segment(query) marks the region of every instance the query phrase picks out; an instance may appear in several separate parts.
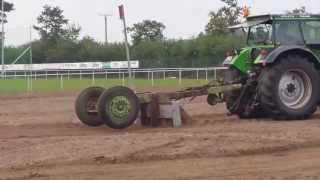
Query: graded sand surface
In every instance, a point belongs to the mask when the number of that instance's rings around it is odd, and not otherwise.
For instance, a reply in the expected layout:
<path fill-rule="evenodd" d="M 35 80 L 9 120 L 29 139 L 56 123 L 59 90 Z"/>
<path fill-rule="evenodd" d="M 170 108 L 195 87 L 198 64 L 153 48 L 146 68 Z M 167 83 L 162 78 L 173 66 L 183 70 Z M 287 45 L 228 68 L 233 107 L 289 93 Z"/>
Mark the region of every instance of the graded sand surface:
<path fill-rule="evenodd" d="M 0 180 L 23 179 L 58 179 L 92 180 L 96 179 L 107 180 L 120 180 L 124 179 L 137 180 L 148 180 L 159 179 L 163 180 L 226 179 L 242 179 L 246 180 L 267 179 L 275 180 L 280 179 L 290 180 L 301 179 L 313 180 L 320 179 L 320 113 L 316 113 L 311 120 L 303 121 L 273 121 L 269 119 L 251 120 L 239 120 L 236 116 L 228 117 L 223 104 L 213 107 L 206 105 L 205 98 L 199 98 L 191 102 L 183 101 L 185 109 L 192 118 L 182 128 L 176 129 L 166 127 L 158 128 L 146 128 L 134 126 L 125 130 L 113 130 L 105 126 L 97 128 L 91 128 L 81 124 L 74 114 L 74 103 L 77 93 L 68 94 L 34 95 L 22 95 L 2 97 L 0 103 Z"/>

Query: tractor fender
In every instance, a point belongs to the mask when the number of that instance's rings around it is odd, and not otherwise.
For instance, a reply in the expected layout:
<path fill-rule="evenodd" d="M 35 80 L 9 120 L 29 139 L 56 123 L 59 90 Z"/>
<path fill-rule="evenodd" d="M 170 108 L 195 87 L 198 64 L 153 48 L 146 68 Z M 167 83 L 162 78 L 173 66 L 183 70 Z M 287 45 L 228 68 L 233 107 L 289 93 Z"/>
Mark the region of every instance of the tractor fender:
<path fill-rule="evenodd" d="M 320 67 L 320 61 L 318 58 L 311 50 L 304 46 L 292 45 L 288 46 L 281 46 L 273 50 L 266 58 L 266 63 L 269 64 L 273 63 L 279 59 L 279 57 L 282 57 L 292 53 L 295 54 L 301 54 L 305 55 L 305 56 L 319 67 Z"/>

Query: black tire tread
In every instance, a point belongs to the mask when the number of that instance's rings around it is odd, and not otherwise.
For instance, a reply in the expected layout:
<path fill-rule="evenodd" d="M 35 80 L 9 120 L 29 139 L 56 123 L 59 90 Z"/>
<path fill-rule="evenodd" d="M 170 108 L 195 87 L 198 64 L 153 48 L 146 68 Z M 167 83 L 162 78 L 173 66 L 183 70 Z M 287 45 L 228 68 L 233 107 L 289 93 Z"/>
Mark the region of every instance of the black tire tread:
<path fill-rule="evenodd" d="M 100 126 L 104 124 L 103 120 L 100 119 L 98 115 L 98 113 L 94 114 L 90 113 L 92 114 L 87 113 L 86 106 L 90 98 L 94 98 L 98 99 L 105 89 L 101 87 L 89 87 L 81 92 L 79 96 L 77 98 L 75 104 L 75 111 L 77 116 L 81 122 L 89 126 L 96 127 Z"/>
<path fill-rule="evenodd" d="M 292 67 L 292 65 L 298 64 L 298 66 L 303 66 L 311 71 L 311 74 L 317 74 L 315 78 L 319 80 L 319 76 L 314 64 L 304 57 L 297 55 L 290 55 L 281 59 L 277 62 L 269 67 L 265 69 L 259 80 L 258 91 L 260 97 L 260 101 L 263 107 L 274 119 L 281 120 L 300 120 L 305 119 L 311 116 L 317 109 L 317 103 L 311 103 L 310 108 L 308 108 L 302 113 L 291 114 L 283 109 L 279 104 L 276 99 L 273 90 L 275 86 L 275 82 L 282 71 L 288 67 Z M 318 82 L 313 84 L 319 90 Z"/>
<path fill-rule="evenodd" d="M 121 86 L 116 86 L 105 91 L 100 97 L 98 101 L 98 113 L 100 118 L 103 119 L 104 123 L 111 128 L 116 129 L 122 129 L 126 128 L 130 126 L 134 123 L 138 116 L 140 111 L 140 105 L 139 100 L 136 94 L 129 88 Z M 115 123 L 111 118 L 106 111 L 107 105 L 111 97 L 115 95 L 122 95 L 132 99 L 133 105 L 133 110 L 128 119 L 128 120 L 122 123 Z"/>

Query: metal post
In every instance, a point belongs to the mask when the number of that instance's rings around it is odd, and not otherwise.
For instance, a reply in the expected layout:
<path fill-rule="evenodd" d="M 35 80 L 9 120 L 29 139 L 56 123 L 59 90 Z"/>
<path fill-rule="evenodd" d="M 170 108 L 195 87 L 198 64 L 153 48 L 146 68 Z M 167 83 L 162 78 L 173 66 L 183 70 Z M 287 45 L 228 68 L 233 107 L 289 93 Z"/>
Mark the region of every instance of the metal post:
<path fill-rule="evenodd" d="M 154 72 L 152 71 L 151 73 L 152 85 L 153 87 L 154 85 Z"/>
<path fill-rule="evenodd" d="M 104 17 L 105 25 L 105 43 L 107 46 L 108 42 L 108 17 L 112 15 L 106 14 L 99 14 Z"/>
<path fill-rule="evenodd" d="M 108 71 L 105 71 L 105 77 L 107 81 L 108 79 Z"/>
<path fill-rule="evenodd" d="M 92 85 L 96 84 L 95 83 L 95 74 L 93 70 L 92 72 Z"/>
<path fill-rule="evenodd" d="M 165 81 L 166 79 L 166 71 L 164 69 L 163 73 L 163 77 Z"/>
<path fill-rule="evenodd" d="M 123 71 L 122 76 L 122 86 L 125 86 L 125 73 Z"/>
<path fill-rule="evenodd" d="M 181 86 L 182 82 L 182 70 L 180 68 L 179 73 L 179 83 Z"/>
<path fill-rule="evenodd" d="M 208 81 L 208 69 L 206 69 L 206 81 Z"/>
<path fill-rule="evenodd" d="M 104 16 L 105 22 L 105 44 L 108 44 L 108 33 L 107 29 L 108 27 L 107 16 Z"/>
<path fill-rule="evenodd" d="M 2 0 L 1 9 L 1 14 L 2 12 L 1 17 L 2 17 L 1 20 L 2 29 L 1 40 L 2 48 L 1 46 L 2 50 L 1 56 L 2 68 L 2 75 L 6 74 L 5 73 L 5 69 L 4 64 L 5 64 L 4 55 L 5 37 L 4 32 L 4 26 L 5 16 L 4 12 L 5 14 L 4 7 L 4 0 Z"/>
<path fill-rule="evenodd" d="M 33 89 L 33 82 L 32 78 L 33 66 L 33 59 L 32 44 L 32 26 L 30 26 L 30 55 L 29 53 L 30 57 L 29 55 L 30 61 L 30 75 L 31 73 L 30 86 L 32 92 Z"/>
<path fill-rule="evenodd" d="M 61 74 L 60 79 L 60 89 L 63 90 L 64 89 L 63 78 L 63 74 Z"/>
<path fill-rule="evenodd" d="M 80 69 L 80 80 L 82 80 L 82 71 Z"/>
<path fill-rule="evenodd" d="M 217 80 L 217 69 L 214 69 L 214 80 Z"/>
<path fill-rule="evenodd" d="M 25 76 L 27 81 L 27 92 L 31 91 L 30 90 L 29 76 Z"/>
<path fill-rule="evenodd" d="M 197 75 L 197 80 L 199 80 L 199 69 L 197 69 L 196 74 L 197 72 L 196 77 Z"/>
<path fill-rule="evenodd" d="M 68 71 L 68 80 L 70 80 L 70 71 Z"/>

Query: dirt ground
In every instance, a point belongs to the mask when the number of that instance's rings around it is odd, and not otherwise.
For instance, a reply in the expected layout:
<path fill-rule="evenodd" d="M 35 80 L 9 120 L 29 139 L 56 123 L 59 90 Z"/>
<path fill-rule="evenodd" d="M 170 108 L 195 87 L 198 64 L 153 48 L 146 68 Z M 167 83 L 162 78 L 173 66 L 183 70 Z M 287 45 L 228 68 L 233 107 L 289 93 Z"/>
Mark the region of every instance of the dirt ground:
<path fill-rule="evenodd" d="M 180 129 L 166 128 L 144 128 L 135 126 L 129 129 L 119 131 L 110 129 L 106 127 L 90 128 L 80 123 L 75 116 L 73 106 L 76 97 L 76 93 L 68 94 L 42 95 L 24 95 L 5 97 L 0 97 L 0 180 L 38 179 L 61 180 L 65 179 L 70 180 L 121 180 L 125 179 L 136 180 L 152 179 L 169 180 L 241 179 L 246 180 L 266 179 L 275 180 L 320 180 L 320 113 L 315 114 L 312 120 L 283 122 L 273 121 L 269 119 L 255 120 L 240 120 L 236 117 L 227 117 L 223 104 L 212 108 L 206 104 L 203 98 L 190 103 L 186 101 L 184 107 L 191 116 L 193 120 Z"/>

